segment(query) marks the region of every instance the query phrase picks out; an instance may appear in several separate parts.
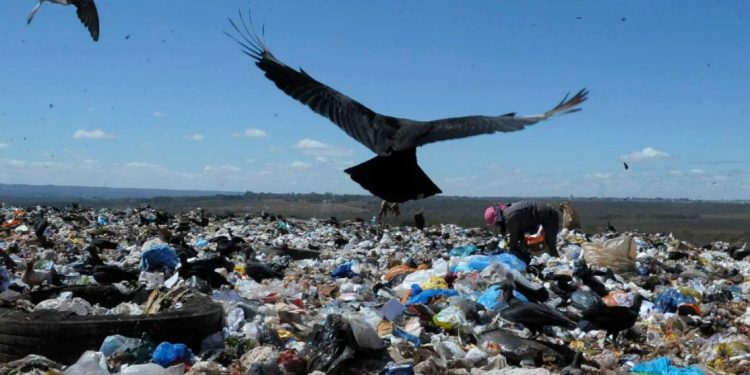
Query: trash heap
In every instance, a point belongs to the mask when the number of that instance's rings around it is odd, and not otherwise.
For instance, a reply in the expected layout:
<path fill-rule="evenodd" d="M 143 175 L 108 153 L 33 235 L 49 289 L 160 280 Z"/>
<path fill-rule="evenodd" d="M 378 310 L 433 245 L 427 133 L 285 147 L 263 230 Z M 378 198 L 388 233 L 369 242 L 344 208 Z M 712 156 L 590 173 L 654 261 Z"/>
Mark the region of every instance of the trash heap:
<path fill-rule="evenodd" d="M 264 213 L 259 216 L 215 216 L 198 209 L 172 215 L 144 206 L 128 210 L 38 207 L 24 209 L 2 205 L 0 212 L 0 356 L 0 373 L 35 374 L 531 374 L 566 373 L 728 374 L 750 372 L 749 305 L 750 291 L 750 248 L 717 242 L 699 248 L 666 234 L 561 232 L 558 239 L 559 259 L 539 251 L 528 265 L 506 251 L 504 238 L 486 229 L 438 225 L 423 228 L 378 226 L 369 222 L 286 218 Z"/>

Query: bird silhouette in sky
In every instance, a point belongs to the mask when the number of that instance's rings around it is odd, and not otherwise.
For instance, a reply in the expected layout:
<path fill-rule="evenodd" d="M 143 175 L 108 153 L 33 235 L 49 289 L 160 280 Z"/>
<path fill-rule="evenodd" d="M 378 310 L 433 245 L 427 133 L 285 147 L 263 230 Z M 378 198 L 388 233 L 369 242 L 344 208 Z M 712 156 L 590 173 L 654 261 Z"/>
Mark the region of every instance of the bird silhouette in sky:
<path fill-rule="evenodd" d="M 416 148 L 430 143 L 498 132 L 511 132 L 521 130 L 528 126 L 556 115 L 576 112 L 580 110 L 577 106 L 587 99 L 587 90 L 581 90 L 571 98 L 566 97 L 556 106 L 540 115 L 528 116 L 517 116 L 513 113 L 496 116 L 484 116 L 478 115 L 423 121 L 400 118 L 378 113 L 355 100 L 318 81 L 301 69 L 295 70 L 279 60 L 272 54 L 253 27 L 251 18 L 248 23 L 240 12 L 240 24 L 228 20 L 240 37 L 224 32 L 243 47 L 243 52 L 254 60 L 256 64 L 274 84 L 286 94 L 311 108 L 315 112 L 329 119 L 350 136 L 378 155 L 365 162 L 345 170 L 353 180 L 374 195 L 389 202 L 400 203 L 410 200 L 425 198 L 442 192 L 417 164 Z"/>

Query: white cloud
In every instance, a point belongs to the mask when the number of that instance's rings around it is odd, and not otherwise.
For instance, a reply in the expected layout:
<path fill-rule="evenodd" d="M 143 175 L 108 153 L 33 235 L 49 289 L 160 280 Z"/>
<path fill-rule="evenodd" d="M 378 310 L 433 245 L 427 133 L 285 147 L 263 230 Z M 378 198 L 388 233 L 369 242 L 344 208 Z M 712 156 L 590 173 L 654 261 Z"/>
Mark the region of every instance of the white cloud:
<path fill-rule="evenodd" d="M 252 158 L 246 158 L 245 161 L 247 163 L 255 163 L 256 160 Z"/>
<path fill-rule="evenodd" d="M 0 142 L 0 149 L 5 148 L 11 147 L 10 146 L 10 144 L 6 143 L 4 143 Z"/>
<path fill-rule="evenodd" d="M 318 156 L 315 158 L 315 162 L 316 161 L 320 163 L 325 163 L 329 160 L 328 159 L 322 156 Z"/>
<path fill-rule="evenodd" d="M 655 149 L 649 146 L 639 151 L 635 151 L 627 155 L 621 156 L 622 160 L 630 162 L 635 162 L 655 160 L 671 157 L 668 153 L 661 151 Z"/>
<path fill-rule="evenodd" d="M 315 156 L 329 158 L 333 158 L 352 155 L 353 151 L 324 143 L 313 139 L 306 138 L 297 142 L 293 147 L 300 150 L 305 154 L 309 156 Z"/>
<path fill-rule="evenodd" d="M 300 161 L 294 160 L 290 165 L 292 168 L 297 169 L 305 169 L 309 167 L 310 165 L 310 164 Z"/>
<path fill-rule="evenodd" d="M 26 166 L 27 163 L 24 161 L 13 159 L 5 159 L 4 161 L 8 166 L 13 167 L 22 167 Z"/>
<path fill-rule="evenodd" d="M 594 178 L 599 179 L 606 180 L 613 176 L 612 175 L 611 173 L 606 173 L 596 172 L 598 173 L 589 174 L 585 175 L 585 178 L 590 179 Z"/>
<path fill-rule="evenodd" d="M 160 118 L 166 117 L 167 115 L 166 113 L 158 111 L 155 111 L 152 113 L 153 117 Z"/>
<path fill-rule="evenodd" d="M 259 138 L 266 137 L 267 133 L 264 131 L 260 129 L 254 128 L 247 128 L 249 129 L 245 129 L 241 135 L 242 136 L 250 138 Z"/>
<path fill-rule="evenodd" d="M 197 133 L 195 134 L 186 135 L 185 138 L 186 139 L 193 141 L 201 141 L 205 139 L 205 136 L 202 134 Z"/>
<path fill-rule="evenodd" d="M 135 168 L 154 169 L 161 168 L 161 166 L 157 164 L 148 163 L 144 162 L 128 162 L 130 163 L 125 163 L 125 166 L 131 168 Z"/>
<path fill-rule="evenodd" d="M 701 169 L 691 169 L 690 168 L 689 173 L 697 175 L 701 175 L 706 174 L 704 173 L 706 172 Z"/>
<path fill-rule="evenodd" d="M 298 142 L 294 147 L 296 148 L 303 149 L 322 149 L 329 148 L 330 146 L 322 142 L 315 140 L 307 138 L 299 141 Z"/>
<path fill-rule="evenodd" d="M 674 176 L 683 176 L 684 174 L 684 172 L 680 170 L 670 170 L 669 173 Z"/>
<path fill-rule="evenodd" d="M 115 137 L 113 134 L 107 133 L 103 131 L 98 129 L 89 131 L 80 129 L 76 130 L 72 137 L 75 139 L 111 139 Z"/>
<path fill-rule="evenodd" d="M 229 165 L 208 165 L 203 168 L 204 172 L 237 172 L 241 170 L 241 168 L 235 166 Z"/>

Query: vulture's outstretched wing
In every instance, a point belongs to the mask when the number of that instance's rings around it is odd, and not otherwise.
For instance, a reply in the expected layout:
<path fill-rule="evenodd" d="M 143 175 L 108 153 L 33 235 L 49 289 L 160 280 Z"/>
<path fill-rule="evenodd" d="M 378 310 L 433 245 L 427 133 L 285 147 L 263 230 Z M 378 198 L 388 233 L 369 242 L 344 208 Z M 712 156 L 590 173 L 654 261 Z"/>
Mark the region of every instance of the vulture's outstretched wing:
<path fill-rule="evenodd" d="M 409 124 L 407 129 L 403 129 L 404 133 L 418 134 L 408 146 L 415 147 L 434 142 L 467 137 L 483 134 L 489 134 L 497 132 L 509 132 L 521 130 L 525 127 L 531 125 L 555 115 L 577 112 L 580 108 L 573 108 L 587 99 L 588 92 L 583 89 L 570 99 L 566 97 L 554 108 L 541 115 L 531 116 L 517 116 L 513 113 L 499 116 L 472 116 L 443 119 L 420 123 Z"/>
<path fill-rule="evenodd" d="M 275 85 L 289 96 L 308 106 L 315 112 L 329 119 L 352 137 L 376 153 L 386 155 L 398 128 L 397 119 L 379 115 L 355 100 L 316 80 L 302 70 L 297 71 L 275 58 L 258 37 L 256 33 L 248 28 L 244 18 L 240 12 L 240 17 L 242 29 L 233 21 L 228 19 L 232 26 L 242 39 L 238 39 L 230 34 L 224 33 L 244 47 L 244 53 L 256 60 L 256 64 Z"/>
<path fill-rule="evenodd" d="M 93 0 L 71 0 L 71 4 L 75 5 L 77 9 L 77 14 L 80 20 L 90 32 L 91 35 L 94 41 L 98 41 L 99 37 L 99 20 L 97 8 Z"/>

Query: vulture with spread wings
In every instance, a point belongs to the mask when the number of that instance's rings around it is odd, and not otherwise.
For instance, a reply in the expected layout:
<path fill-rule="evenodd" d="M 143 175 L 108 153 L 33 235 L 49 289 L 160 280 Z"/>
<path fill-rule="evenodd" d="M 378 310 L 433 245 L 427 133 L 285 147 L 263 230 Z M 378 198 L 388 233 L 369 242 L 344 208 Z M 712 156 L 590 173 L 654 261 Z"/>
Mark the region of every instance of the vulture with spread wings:
<path fill-rule="evenodd" d="M 30 24 L 35 15 L 40 8 L 42 4 L 46 1 L 62 5 L 74 5 L 76 8 L 78 17 L 82 23 L 89 31 L 93 40 L 98 42 L 99 34 L 99 21 L 98 12 L 94 0 L 38 0 L 37 5 L 32 10 L 27 19 L 27 23 Z"/>
<path fill-rule="evenodd" d="M 249 27 L 240 13 L 241 27 L 229 18 L 230 23 L 241 38 L 225 33 L 241 45 L 244 53 L 255 60 L 256 64 L 275 85 L 289 96 L 308 106 L 315 112 L 329 119 L 349 135 L 378 155 L 363 163 L 345 170 L 352 179 L 374 195 L 389 202 L 401 203 L 410 200 L 425 198 L 442 192 L 417 164 L 416 148 L 429 143 L 491 133 L 517 131 L 557 114 L 570 113 L 581 110 L 575 107 L 587 99 L 587 91 L 583 89 L 570 99 L 566 97 L 555 107 L 541 115 L 529 116 L 517 116 L 513 113 L 497 116 L 469 116 L 426 121 L 420 121 L 394 117 L 377 113 L 351 98 L 316 80 L 304 71 L 291 68 L 276 58 L 269 50 L 255 32 Z"/>

